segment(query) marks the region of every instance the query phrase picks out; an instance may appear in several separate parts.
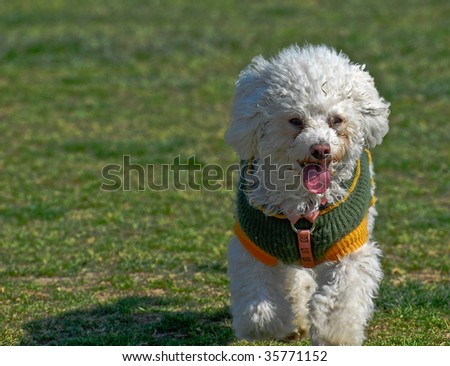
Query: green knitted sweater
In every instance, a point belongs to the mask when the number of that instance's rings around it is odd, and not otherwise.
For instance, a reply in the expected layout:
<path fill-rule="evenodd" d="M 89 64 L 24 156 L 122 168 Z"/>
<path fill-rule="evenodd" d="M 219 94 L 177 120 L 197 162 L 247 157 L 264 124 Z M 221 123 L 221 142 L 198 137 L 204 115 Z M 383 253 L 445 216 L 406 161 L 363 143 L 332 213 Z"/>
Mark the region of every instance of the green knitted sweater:
<path fill-rule="evenodd" d="M 326 253 L 333 245 L 360 225 L 365 217 L 372 202 L 371 191 L 371 177 L 369 167 L 370 152 L 366 151 L 362 155 L 353 173 L 353 177 L 342 184 L 347 191 L 347 195 L 340 201 L 331 205 L 320 206 L 320 213 L 315 222 L 315 227 L 311 234 L 311 244 L 314 260 L 319 263 Z M 250 240 L 266 253 L 286 264 L 292 264 L 298 262 L 300 257 L 297 235 L 293 230 L 289 220 L 272 216 L 266 216 L 261 210 L 250 205 L 245 188 L 246 186 L 244 175 L 241 173 L 241 183 L 237 195 L 237 219 L 242 230 Z M 301 218 L 295 225 L 297 229 L 310 229 L 312 225 L 307 219 Z M 243 169 L 247 169 L 247 165 L 243 163 Z"/>

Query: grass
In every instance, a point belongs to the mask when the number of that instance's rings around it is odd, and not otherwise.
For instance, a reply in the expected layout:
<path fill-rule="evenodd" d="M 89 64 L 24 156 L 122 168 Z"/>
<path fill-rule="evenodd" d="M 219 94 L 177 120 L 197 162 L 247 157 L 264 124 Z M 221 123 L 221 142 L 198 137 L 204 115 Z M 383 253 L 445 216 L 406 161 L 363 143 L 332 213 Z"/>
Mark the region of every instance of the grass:
<path fill-rule="evenodd" d="M 184 162 L 193 155 L 198 163 L 228 166 L 238 159 L 222 141 L 228 119 L 234 83 L 238 73 L 255 54 L 272 55 L 289 43 L 327 43 L 345 51 L 355 61 L 367 64 L 382 95 L 392 103 L 391 130 L 383 145 L 374 151 L 377 174 L 379 219 L 376 234 L 384 251 L 383 265 L 386 273 L 377 302 L 378 310 L 369 326 L 367 345 L 449 345 L 449 168 L 449 133 L 448 5 L 441 1 L 397 1 L 388 6 L 382 2 L 350 0 L 341 8 L 333 1 L 194 1 L 93 0 L 72 2 L 60 0 L 18 0 L 0 3 L 0 88 L 1 194 L 0 209 L 0 345 L 243 345 L 235 339 L 230 328 L 228 284 L 226 274 L 226 244 L 232 233 L 234 194 L 231 190 L 140 191 L 134 180 L 131 191 L 100 191 L 102 168 L 108 164 L 121 164 L 124 155 L 130 155 L 134 164 L 170 164 L 178 154 Z M 257 342 L 266 346 L 280 342 Z"/>

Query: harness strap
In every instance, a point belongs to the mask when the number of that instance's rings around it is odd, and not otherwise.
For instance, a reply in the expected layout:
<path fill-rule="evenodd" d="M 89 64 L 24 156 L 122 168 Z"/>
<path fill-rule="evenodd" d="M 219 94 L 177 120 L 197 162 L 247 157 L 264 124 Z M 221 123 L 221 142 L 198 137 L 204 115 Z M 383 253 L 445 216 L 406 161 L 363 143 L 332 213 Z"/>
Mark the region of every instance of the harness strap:
<path fill-rule="evenodd" d="M 299 230 L 297 233 L 298 243 L 301 261 L 302 265 L 306 268 L 311 268 L 315 267 L 312 251 L 311 244 L 311 230 Z"/>

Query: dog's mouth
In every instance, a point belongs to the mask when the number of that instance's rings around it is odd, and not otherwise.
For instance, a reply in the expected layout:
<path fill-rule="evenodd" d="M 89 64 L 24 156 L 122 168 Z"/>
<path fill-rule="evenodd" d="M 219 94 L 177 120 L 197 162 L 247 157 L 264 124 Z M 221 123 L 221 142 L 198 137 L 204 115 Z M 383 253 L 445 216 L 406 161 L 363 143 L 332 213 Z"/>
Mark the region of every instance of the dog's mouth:
<path fill-rule="evenodd" d="M 330 187 L 331 181 L 331 175 L 329 169 L 328 170 L 329 161 L 324 160 L 324 161 L 315 162 L 315 163 L 302 162 L 298 162 L 302 170 L 303 182 L 304 187 L 310 192 L 314 194 L 323 194 Z"/>

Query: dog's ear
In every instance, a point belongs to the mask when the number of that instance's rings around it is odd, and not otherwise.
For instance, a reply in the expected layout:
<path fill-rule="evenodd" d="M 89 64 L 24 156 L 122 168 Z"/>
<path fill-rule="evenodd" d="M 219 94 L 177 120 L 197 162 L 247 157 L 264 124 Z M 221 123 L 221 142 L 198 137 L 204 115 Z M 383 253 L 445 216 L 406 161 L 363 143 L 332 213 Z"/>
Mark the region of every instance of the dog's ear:
<path fill-rule="evenodd" d="M 378 100 L 374 101 L 363 106 L 361 113 L 362 113 L 363 123 L 363 128 L 365 135 L 365 140 L 368 147 L 372 148 L 381 143 L 384 137 L 387 133 L 389 129 L 388 118 L 390 112 L 389 109 L 390 104 L 383 98 L 379 96 Z"/>
<path fill-rule="evenodd" d="M 256 156 L 256 148 L 258 136 L 258 130 L 267 117 L 264 111 L 264 95 L 267 89 L 266 79 L 265 75 L 268 62 L 261 56 L 257 56 L 252 61 L 241 73 L 236 83 L 236 87 L 231 117 L 231 125 L 225 134 L 225 141 L 236 150 L 241 159 L 245 160 Z"/>
<path fill-rule="evenodd" d="M 372 148 L 381 143 L 384 137 L 387 133 L 389 129 L 389 124 L 388 119 L 390 112 L 389 108 L 391 104 L 381 97 L 375 87 L 374 81 L 367 71 L 363 71 L 364 67 L 363 65 L 360 70 L 362 71 L 358 78 L 359 80 L 358 85 L 359 97 L 357 98 L 358 102 L 358 107 L 362 120 L 362 128 L 364 132 L 365 140 L 367 147 Z"/>

